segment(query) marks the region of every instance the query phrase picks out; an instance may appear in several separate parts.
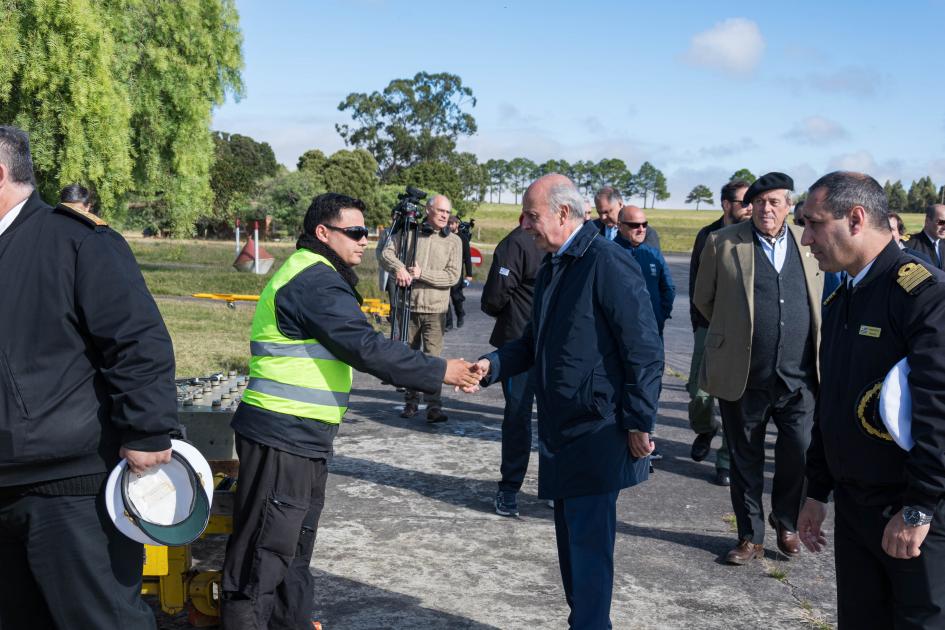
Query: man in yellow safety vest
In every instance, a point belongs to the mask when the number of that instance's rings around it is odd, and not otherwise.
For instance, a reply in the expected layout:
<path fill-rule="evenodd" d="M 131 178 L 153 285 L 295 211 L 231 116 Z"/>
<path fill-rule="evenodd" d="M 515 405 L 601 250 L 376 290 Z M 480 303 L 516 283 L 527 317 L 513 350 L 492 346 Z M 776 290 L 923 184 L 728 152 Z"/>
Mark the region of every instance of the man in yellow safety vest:
<path fill-rule="evenodd" d="M 309 627 L 315 590 L 309 568 L 320 513 L 324 504 L 328 461 L 333 453 L 332 444 L 348 405 L 354 368 L 390 383 L 433 393 L 444 383 L 475 389 L 480 375 L 463 359 L 446 360 L 425 355 L 376 332 L 360 311 L 355 266 L 360 264 L 367 241 L 363 201 L 331 192 L 316 197 L 307 211 L 297 249 L 276 272 L 260 296 L 252 325 L 250 381 L 232 421 L 240 464 L 233 528 L 224 562 L 222 620 L 225 628 Z"/>

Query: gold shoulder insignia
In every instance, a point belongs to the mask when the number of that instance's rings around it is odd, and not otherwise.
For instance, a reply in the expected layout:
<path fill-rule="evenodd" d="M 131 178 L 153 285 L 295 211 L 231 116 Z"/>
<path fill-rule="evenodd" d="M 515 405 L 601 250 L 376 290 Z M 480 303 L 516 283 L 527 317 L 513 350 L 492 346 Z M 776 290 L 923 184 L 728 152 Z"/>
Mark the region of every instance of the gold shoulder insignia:
<path fill-rule="evenodd" d="M 899 268 L 897 282 L 907 293 L 914 294 L 921 285 L 933 277 L 930 271 L 920 264 L 912 262 L 903 265 Z"/>
<path fill-rule="evenodd" d="M 911 236 L 912 235 L 906 234 L 904 234 L 900 236 L 900 240 L 904 242 L 906 242 L 910 240 Z"/>
<path fill-rule="evenodd" d="M 94 214 L 83 209 L 77 204 L 62 202 L 56 207 L 61 209 L 70 215 L 76 217 L 93 226 L 94 227 L 105 227 L 108 225 L 106 221 L 97 215 Z"/>
<path fill-rule="evenodd" d="M 830 304 L 836 297 L 843 286 L 842 283 L 836 287 L 822 302 L 822 306 L 826 306 Z"/>

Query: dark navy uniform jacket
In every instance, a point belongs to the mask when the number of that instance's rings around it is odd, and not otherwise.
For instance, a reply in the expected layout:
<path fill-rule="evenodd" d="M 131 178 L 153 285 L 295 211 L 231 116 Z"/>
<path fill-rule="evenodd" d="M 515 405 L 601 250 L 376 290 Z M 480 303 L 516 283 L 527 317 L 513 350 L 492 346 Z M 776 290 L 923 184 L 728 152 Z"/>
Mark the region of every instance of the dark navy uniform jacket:
<path fill-rule="evenodd" d="M 34 191 L 16 219 L 0 237 L 0 387 L 0 486 L 8 487 L 104 473 L 117 464 L 120 446 L 146 451 L 170 449 L 169 432 L 178 428 L 172 342 L 128 245 L 120 235 L 87 216 L 64 207 L 50 208 Z"/>
<path fill-rule="evenodd" d="M 842 285 L 825 303 L 820 353 L 821 385 L 816 408 L 811 445 L 807 456 L 808 496 L 824 502 L 835 485 L 840 484 L 862 505 L 893 506 L 912 505 L 930 514 L 945 497 L 945 274 L 904 252 L 892 241 L 879 255 L 868 272 L 852 291 Z M 905 356 L 910 364 L 909 387 L 912 398 L 912 434 L 916 444 L 908 453 L 895 444 L 886 430 L 877 408 L 879 389 L 887 372 Z"/>
<path fill-rule="evenodd" d="M 593 221 L 583 225 L 555 265 L 548 254 L 536 278 L 532 318 L 522 337 L 485 356 L 492 362 L 489 384 L 532 369 L 538 408 L 539 455 L 539 496 L 543 498 L 564 498 L 612 492 L 644 481 L 648 475 L 648 458 L 633 459 L 628 448 L 628 430 L 652 432 L 661 380 L 663 349 L 639 265 L 616 244 L 601 236 Z"/>

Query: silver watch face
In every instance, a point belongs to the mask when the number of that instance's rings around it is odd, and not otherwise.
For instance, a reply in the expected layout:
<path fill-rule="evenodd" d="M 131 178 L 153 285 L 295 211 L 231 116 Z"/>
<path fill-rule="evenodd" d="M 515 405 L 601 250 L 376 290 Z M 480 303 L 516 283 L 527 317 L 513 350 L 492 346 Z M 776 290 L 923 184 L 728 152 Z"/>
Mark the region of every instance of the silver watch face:
<path fill-rule="evenodd" d="M 925 514 L 919 509 L 911 507 L 906 507 L 903 512 L 903 519 L 909 526 L 917 526 L 930 523 L 932 519 L 932 515 Z"/>

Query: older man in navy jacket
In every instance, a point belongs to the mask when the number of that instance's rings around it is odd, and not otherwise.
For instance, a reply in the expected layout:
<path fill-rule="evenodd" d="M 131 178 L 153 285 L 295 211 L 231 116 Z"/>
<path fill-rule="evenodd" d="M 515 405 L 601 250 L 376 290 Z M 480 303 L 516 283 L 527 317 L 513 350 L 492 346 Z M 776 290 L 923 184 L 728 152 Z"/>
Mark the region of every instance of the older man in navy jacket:
<path fill-rule="evenodd" d="M 548 253 L 536 278 L 532 320 L 521 337 L 479 360 L 486 385 L 533 368 L 538 408 L 539 450 L 539 497 L 554 499 L 555 524 L 560 568 L 566 597 L 571 610 L 570 627 L 586 629 L 609 628 L 616 518 L 616 500 L 620 490 L 643 481 L 648 477 L 648 456 L 654 448 L 649 436 L 654 424 L 661 375 L 662 349 L 656 323 L 639 265 L 616 245 L 602 237 L 594 223 L 583 224 L 583 201 L 573 183 L 563 175 L 549 174 L 533 182 L 523 198 L 523 229 L 535 238 L 537 246 Z"/>

